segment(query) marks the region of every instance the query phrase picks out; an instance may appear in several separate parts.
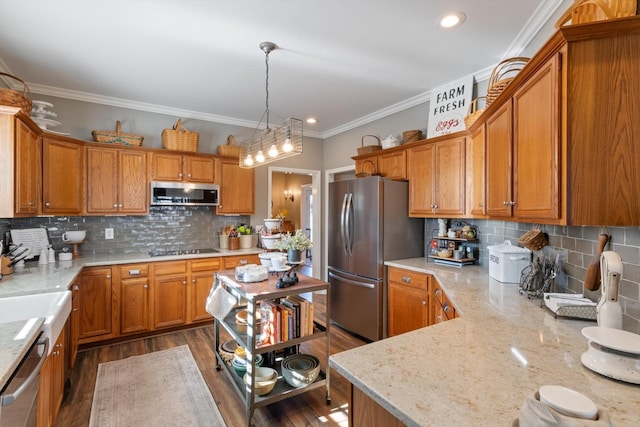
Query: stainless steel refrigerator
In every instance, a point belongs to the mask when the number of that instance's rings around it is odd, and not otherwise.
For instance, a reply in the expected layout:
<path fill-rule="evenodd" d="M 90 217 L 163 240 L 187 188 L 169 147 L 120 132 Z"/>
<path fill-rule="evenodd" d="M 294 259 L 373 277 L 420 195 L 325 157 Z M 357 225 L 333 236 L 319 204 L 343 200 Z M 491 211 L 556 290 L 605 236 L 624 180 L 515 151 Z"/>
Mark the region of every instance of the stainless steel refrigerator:
<path fill-rule="evenodd" d="M 351 180 L 334 182 L 329 185 L 328 279 L 331 286 L 331 321 L 351 332 L 372 341 L 386 337 L 386 298 L 384 261 L 423 256 L 424 219 L 408 217 L 408 183 L 389 180 L 376 176 Z"/>

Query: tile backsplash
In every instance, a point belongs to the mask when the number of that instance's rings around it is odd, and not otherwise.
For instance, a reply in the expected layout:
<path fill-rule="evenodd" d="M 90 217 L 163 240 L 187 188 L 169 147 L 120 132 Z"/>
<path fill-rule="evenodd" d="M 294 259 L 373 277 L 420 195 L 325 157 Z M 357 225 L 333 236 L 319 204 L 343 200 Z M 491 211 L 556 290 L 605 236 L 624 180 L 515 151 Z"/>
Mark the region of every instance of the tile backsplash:
<path fill-rule="evenodd" d="M 163 206 L 150 208 L 149 216 L 139 216 L 36 217 L 28 218 L 0 219 L 0 231 L 2 235 L 11 228 L 18 229 L 43 227 L 47 228 L 50 242 L 57 252 L 70 246 L 62 241 L 62 233 L 71 230 L 87 230 L 87 240 L 79 246 L 79 251 L 84 254 L 103 254 L 145 252 L 151 249 L 195 249 L 219 247 L 218 234 L 223 226 L 230 225 L 249 224 L 250 216 L 218 216 L 212 213 L 210 207 Z M 114 239 L 105 239 L 105 228 L 114 228 Z"/>
<path fill-rule="evenodd" d="M 592 292 L 584 289 L 583 283 L 588 266 L 597 250 L 598 237 L 601 231 L 600 227 L 584 226 L 564 226 L 540 225 L 541 230 L 548 235 L 549 245 L 544 250 L 559 252 L 563 267 L 563 273 L 556 281 L 556 292 L 583 293 L 595 301 L 600 298 L 600 290 Z M 623 309 L 623 329 L 640 334 L 640 227 L 608 227 L 608 233 L 611 238 L 605 250 L 617 251 L 623 262 L 623 272 L 620 288 L 619 298 Z M 478 226 L 478 237 L 479 263 L 488 266 L 488 246 L 500 244 L 507 240 L 516 245 L 523 234 L 533 228 L 534 224 L 521 223 L 505 221 L 468 219 L 463 221 L 468 224 Z M 425 224 L 425 239 L 426 251 L 433 235 L 438 229 L 437 219 L 426 219 Z"/>

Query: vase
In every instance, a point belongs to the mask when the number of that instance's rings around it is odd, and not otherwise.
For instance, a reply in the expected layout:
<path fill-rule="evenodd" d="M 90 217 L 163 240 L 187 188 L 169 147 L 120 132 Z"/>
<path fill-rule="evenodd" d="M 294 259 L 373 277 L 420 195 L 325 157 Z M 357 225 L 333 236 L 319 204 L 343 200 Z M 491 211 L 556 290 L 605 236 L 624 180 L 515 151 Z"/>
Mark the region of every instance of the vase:
<path fill-rule="evenodd" d="M 228 249 L 228 244 L 229 240 L 228 235 L 220 234 L 219 239 L 219 245 L 220 249 Z"/>
<path fill-rule="evenodd" d="M 253 235 L 240 235 L 239 238 L 240 240 L 239 245 L 240 249 L 248 249 L 252 247 L 253 241 Z"/>
<path fill-rule="evenodd" d="M 300 250 L 289 249 L 287 253 L 287 259 L 288 263 L 298 263 L 302 262 L 302 251 Z"/>
<path fill-rule="evenodd" d="M 229 237 L 228 240 L 228 249 L 231 250 L 235 250 L 239 249 L 239 241 L 240 241 L 239 237 Z"/>

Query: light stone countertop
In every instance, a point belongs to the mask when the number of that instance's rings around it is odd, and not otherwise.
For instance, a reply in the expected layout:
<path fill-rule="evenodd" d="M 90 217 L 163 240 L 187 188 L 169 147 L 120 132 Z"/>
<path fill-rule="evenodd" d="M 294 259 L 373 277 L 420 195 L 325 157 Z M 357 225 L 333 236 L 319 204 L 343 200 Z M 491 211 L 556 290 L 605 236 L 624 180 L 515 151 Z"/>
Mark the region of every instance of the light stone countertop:
<path fill-rule="evenodd" d="M 10 275 L 4 275 L 0 282 L 0 298 L 31 294 L 62 291 L 70 289 L 73 282 L 84 267 L 102 266 L 137 263 L 169 261 L 254 254 L 265 251 L 256 247 L 248 249 L 230 250 L 222 249 L 215 253 L 161 256 L 157 257 L 150 257 L 148 253 L 109 254 L 103 255 L 86 256 L 70 261 L 56 261 L 55 264 L 39 265 L 35 262 L 29 262 L 23 269 L 14 269 L 14 273 Z M 45 319 L 42 319 L 33 330 L 28 331 L 29 336 L 22 339 L 15 339 L 16 335 L 27 323 L 29 319 L 23 321 L 6 323 L 0 323 L 0 389 L 4 385 L 34 341 Z"/>
<path fill-rule="evenodd" d="M 45 318 L 36 318 L 29 322 L 16 321 L 18 322 L 0 323 L 0 389 L 2 389 L 10 377 L 33 344 L 40 333 Z M 53 346 L 53 343 L 48 344 Z"/>
<path fill-rule="evenodd" d="M 608 412 L 615 426 L 640 426 L 640 386 L 612 380 L 591 371 L 581 364 L 580 357 L 587 348 L 587 341 L 580 332 L 585 326 L 596 326 L 595 322 L 556 318 L 546 309 L 540 307 L 540 299 L 530 299 L 520 294 L 518 284 L 503 284 L 489 277 L 487 269 L 480 266 L 450 267 L 437 265 L 422 258 L 386 262 L 386 266 L 393 266 L 434 275 L 461 316 L 455 319 L 339 353 L 330 356 L 330 366 L 392 414 L 408 426 L 510 426 L 515 419 L 524 400 L 543 385 L 561 385 L 584 394 Z"/>

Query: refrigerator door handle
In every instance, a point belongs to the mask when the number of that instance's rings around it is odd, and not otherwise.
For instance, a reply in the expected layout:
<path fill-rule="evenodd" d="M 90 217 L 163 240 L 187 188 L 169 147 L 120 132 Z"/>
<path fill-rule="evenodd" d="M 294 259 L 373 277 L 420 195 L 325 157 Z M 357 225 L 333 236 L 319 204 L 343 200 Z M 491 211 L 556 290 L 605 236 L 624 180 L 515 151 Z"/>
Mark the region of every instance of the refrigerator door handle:
<path fill-rule="evenodd" d="M 351 256 L 353 255 L 353 235 L 352 237 L 354 215 L 353 208 L 353 193 L 347 193 L 347 197 L 346 220 L 345 222 L 346 226 L 346 231 L 345 233 L 347 237 L 347 243 L 346 243 L 348 255 Z"/>
<path fill-rule="evenodd" d="M 337 275 L 331 272 L 329 272 L 329 277 L 332 277 L 340 280 L 340 281 L 348 283 L 357 286 L 364 287 L 372 289 L 375 289 L 375 285 L 370 283 L 366 283 L 358 281 L 356 281 L 343 277 Z"/>
<path fill-rule="evenodd" d="M 348 243 L 348 238 L 346 234 L 346 219 L 348 200 L 348 193 L 345 193 L 343 199 L 340 215 L 340 230 L 341 244 L 343 251 L 345 255 L 349 255 L 347 247 Z"/>

